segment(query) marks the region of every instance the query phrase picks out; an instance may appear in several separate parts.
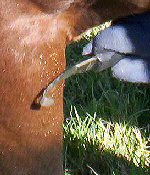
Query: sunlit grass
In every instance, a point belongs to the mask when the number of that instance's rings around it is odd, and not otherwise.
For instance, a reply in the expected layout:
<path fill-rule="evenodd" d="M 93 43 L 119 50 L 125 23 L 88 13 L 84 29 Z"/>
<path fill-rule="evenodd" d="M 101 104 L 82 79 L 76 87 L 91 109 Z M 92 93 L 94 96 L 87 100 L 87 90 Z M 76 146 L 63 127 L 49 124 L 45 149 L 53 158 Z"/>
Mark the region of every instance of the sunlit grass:
<path fill-rule="evenodd" d="M 146 169 L 149 165 L 149 153 L 147 143 L 148 145 L 148 140 L 141 136 L 141 132 L 138 128 L 133 126 L 129 126 L 126 124 L 113 123 L 105 121 L 98 117 L 97 118 L 96 112 L 93 117 L 87 113 L 85 116 L 79 116 L 79 115 L 75 107 L 72 107 L 69 119 L 68 117 L 64 126 L 65 134 L 66 150 L 66 154 L 69 153 L 66 157 L 65 161 L 71 162 L 74 168 L 74 172 L 84 174 L 88 172 L 83 168 L 87 169 L 92 166 L 87 164 L 95 164 L 94 167 L 98 168 L 102 163 L 107 164 L 107 171 L 111 174 L 116 171 L 120 168 L 120 175 L 125 169 L 123 162 L 129 161 L 135 169 L 135 167 L 140 167 L 140 173 L 146 174 Z M 116 167 L 115 163 L 120 159 L 120 167 Z M 114 162 L 114 157 L 116 157 L 116 162 Z M 97 158 L 95 160 L 95 153 Z M 69 162 L 65 162 L 66 165 Z M 92 160 L 95 161 L 97 162 L 92 162 Z M 110 172 L 112 168 L 112 173 Z M 105 158 L 105 154 L 107 155 Z"/>
<path fill-rule="evenodd" d="M 149 142 L 150 104 L 150 90 L 148 87 L 122 82 L 112 77 L 110 70 L 100 73 L 96 73 L 90 72 L 74 76 L 66 81 L 65 96 L 65 116 L 64 131 L 65 135 L 64 144 L 64 159 L 65 175 L 145 175 L 149 174 L 150 153 L 149 148 L 150 144 Z M 92 37 L 96 35 L 99 30 L 103 27 L 93 29 L 83 37 L 86 38 L 79 43 L 75 43 L 70 45 L 67 50 L 67 65 L 74 65 L 77 61 L 85 59 L 81 55 L 82 49 L 86 42 L 91 40 Z"/>

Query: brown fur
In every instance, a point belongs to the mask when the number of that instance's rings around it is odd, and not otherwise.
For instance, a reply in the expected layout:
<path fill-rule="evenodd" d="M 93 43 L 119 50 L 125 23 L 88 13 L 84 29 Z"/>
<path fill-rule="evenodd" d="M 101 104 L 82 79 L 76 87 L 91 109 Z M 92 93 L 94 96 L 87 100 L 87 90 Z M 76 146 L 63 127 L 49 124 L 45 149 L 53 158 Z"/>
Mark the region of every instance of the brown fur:
<path fill-rule="evenodd" d="M 63 175 L 62 158 L 63 131 L 62 127 L 63 119 L 63 83 L 48 96 L 53 96 L 55 100 L 55 105 L 50 107 L 45 108 L 38 105 L 38 100 L 46 85 L 59 75 L 65 68 L 66 63 L 65 56 L 65 50 L 67 43 L 72 41 L 74 37 L 79 35 L 88 28 L 96 25 L 107 20 L 114 19 L 131 14 L 144 12 L 150 9 L 150 2 L 146 0 L 130 0 L 126 1 L 120 0 L 60 0 L 0 0 L 0 51 L 1 55 L 0 64 L 0 115 L 0 175 Z"/>

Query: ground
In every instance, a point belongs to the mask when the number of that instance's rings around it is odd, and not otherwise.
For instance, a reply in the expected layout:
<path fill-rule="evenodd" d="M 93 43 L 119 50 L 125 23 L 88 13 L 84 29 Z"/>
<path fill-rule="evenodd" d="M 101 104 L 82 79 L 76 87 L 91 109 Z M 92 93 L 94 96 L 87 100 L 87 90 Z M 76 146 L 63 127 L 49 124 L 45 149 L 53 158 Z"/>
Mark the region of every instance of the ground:
<path fill-rule="evenodd" d="M 122 82 L 112 77 L 111 70 L 100 73 L 90 72 L 74 76 L 66 81 L 65 91 L 65 95 L 64 99 L 65 103 L 64 142 L 64 161 L 65 175 L 140 175 L 145 175 L 149 174 L 150 152 L 149 148 L 150 144 L 149 140 L 150 102 L 150 86 L 147 86 Z M 99 30 L 104 28 L 111 23 L 107 23 L 99 27 L 93 29 L 82 37 L 84 39 L 80 42 L 76 42 L 70 45 L 67 49 L 67 65 L 73 65 L 78 61 L 84 59 L 81 54 L 83 46 L 95 36 Z"/>

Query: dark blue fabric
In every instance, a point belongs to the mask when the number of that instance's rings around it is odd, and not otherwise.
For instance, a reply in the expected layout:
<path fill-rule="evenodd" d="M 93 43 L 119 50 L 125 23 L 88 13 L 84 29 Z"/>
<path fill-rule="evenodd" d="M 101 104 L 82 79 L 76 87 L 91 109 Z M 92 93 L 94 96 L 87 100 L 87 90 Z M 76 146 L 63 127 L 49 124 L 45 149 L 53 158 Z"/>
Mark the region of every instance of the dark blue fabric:
<path fill-rule="evenodd" d="M 115 25 L 99 33 L 93 40 L 93 42 L 92 53 L 99 58 L 103 57 L 104 54 L 104 56 L 103 60 L 107 59 L 111 59 L 111 54 L 109 58 L 105 58 L 105 55 L 109 55 L 105 53 L 113 52 L 117 53 L 122 54 L 122 59 L 126 59 L 122 61 L 120 61 L 112 68 L 114 76 L 120 79 L 122 79 L 126 81 L 135 82 L 150 82 L 150 12 L 144 14 L 135 16 L 128 17 Z"/>
<path fill-rule="evenodd" d="M 93 48 L 94 54 L 95 54 L 99 53 L 99 50 L 104 49 L 113 50 L 120 53 L 130 54 L 134 55 L 143 56 L 150 56 L 150 13 L 146 13 L 146 14 L 135 16 L 129 17 L 125 20 L 103 31 L 94 38 L 93 43 Z"/>

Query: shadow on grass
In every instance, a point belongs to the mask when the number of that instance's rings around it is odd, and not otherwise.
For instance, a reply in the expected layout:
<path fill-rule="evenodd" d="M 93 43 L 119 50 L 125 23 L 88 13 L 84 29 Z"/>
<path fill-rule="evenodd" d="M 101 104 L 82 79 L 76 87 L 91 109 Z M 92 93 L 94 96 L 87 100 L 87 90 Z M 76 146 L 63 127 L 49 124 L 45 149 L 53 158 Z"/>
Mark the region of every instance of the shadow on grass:
<path fill-rule="evenodd" d="M 141 85 L 122 82 L 113 78 L 110 69 L 101 73 L 90 72 L 74 76 L 66 81 L 65 96 L 65 116 L 66 118 L 70 117 L 70 110 L 71 106 L 75 106 L 78 110 L 79 116 L 85 116 L 85 113 L 91 114 L 92 116 L 96 113 L 97 116 L 102 119 L 111 123 L 118 123 L 127 124 L 128 126 L 140 128 L 142 129 L 143 137 L 147 138 L 149 132 L 150 110 L 150 87 Z M 83 141 L 74 135 L 67 134 L 65 135 L 64 152 L 64 166 L 66 170 L 66 175 L 110 175 L 149 175 L 148 169 L 144 169 L 136 166 L 132 162 L 127 160 L 126 157 L 118 157 L 114 154 L 112 150 L 103 149 L 99 144 L 95 144 L 88 142 Z M 67 49 L 67 65 L 74 65 L 77 61 L 85 59 L 81 55 L 83 46 L 85 45 L 86 41 L 82 41 L 81 43 L 75 43 L 70 45 Z"/>
<path fill-rule="evenodd" d="M 81 74 L 76 75 L 66 80 L 65 97 L 65 113 L 68 117 L 71 105 L 79 107 L 84 114 L 86 112 L 92 115 L 96 112 L 99 116 L 105 120 L 113 122 L 126 122 L 132 126 L 143 127 L 147 127 L 149 123 L 150 119 L 150 85 L 145 85 L 129 83 L 118 80 L 113 77 L 110 69 L 99 73 L 97 72 L 89 72 Z M 67 57 L 67 65 L 74 65 L 77 61 L 85 59 L 81 55 L 83 48 L 88 41 L 83 39 L 80 43 L 76 42 L 70 45 L 69 46 L 66 51 Z"/>
<path fill-rule="evenodd" d="M 65 165 L 66 175 L 68 174 L 73 175 L 149 175 L 150 171 L 147 169 L 149 168 L 145 169 L 138 167 L 136 167 L 133 163 L 128 161 L 124 158 L 122 157 L 118 157 L 112 153 L 111 154 L 111 150 L 106 150 L 100 149 L 100 145 L 95 145 L 87 143 L 86 142 L 83 146 L 83 141 L 78 140 L 76 139 L 72 141 L 70 141 L 70 137 L 65 140 L 66 145 L 65 156 L 66 154 L 65 161 Z"/>

